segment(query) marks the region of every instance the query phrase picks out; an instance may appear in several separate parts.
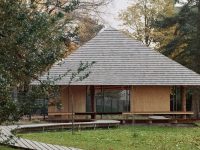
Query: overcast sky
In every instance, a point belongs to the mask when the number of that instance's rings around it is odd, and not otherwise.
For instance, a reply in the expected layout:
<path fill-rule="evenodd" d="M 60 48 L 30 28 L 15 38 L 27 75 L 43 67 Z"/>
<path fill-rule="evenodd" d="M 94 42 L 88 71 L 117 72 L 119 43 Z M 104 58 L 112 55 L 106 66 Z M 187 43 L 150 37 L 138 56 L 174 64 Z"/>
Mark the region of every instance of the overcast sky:
<path fill-rule="evenodd" d="M 101 17 L 103 22 L 105 25 L 106 26 L 110 26 L 116 28 L 120 28 L 120 26 L 119 26 L 121 23 L 118 18 L 119 13 L 123 10 L 125 10 L 128 6 L 134 2 L 134 0 L 112 0 L 112 1 L 109 5 L 104 7 L 103 9 L 102 7 L 102 11 L 105 13 L 101 13 L 100 16 Z"/>
<path fill-rule="evenodd" d="M 100 15 L 101 19 L 103 22 L 103 23 L 106 27 L 110 26 L 114 28 L 120 29 L 120 25 L 121 23 L 118 17 L 119 13 L 123 10 L 124 10 L 129 6 L 135 2 L 137 0 L 112 0 L 112 1 L 109 5 L 104 7 L 105 8 L 101 8 L 104 13 L 101 13 Z M 182 2 L 188 1 L 186 0 L 182 0 Z M 179 6 L 181 5 L 177 5 L 175 6 Z"/>

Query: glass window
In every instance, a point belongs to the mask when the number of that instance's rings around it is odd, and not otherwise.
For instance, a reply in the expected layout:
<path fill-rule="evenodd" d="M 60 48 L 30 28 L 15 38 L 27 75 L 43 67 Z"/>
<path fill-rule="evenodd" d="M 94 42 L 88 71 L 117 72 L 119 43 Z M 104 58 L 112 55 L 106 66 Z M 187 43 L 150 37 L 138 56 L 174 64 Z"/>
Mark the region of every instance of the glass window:
<path fill-rule="evenodd" d="M 170 110 L 173 111 L 181 111 L 181 94 L 180 89 L 181 91 L 180 87 L 175 86 L 175 87 L 172 88 L 170 98 Z"/>
<path fill-rule="evenodd" d="M 170 98 L 170 110 L 173 111 L 182 111 L 182 104 L 181 97 L 182 99 L 181 92 L 181 87 L 179 86 L 176 86 L 172 87 Z M 187 91 L 186 98 L 186 109 L 187 111 L 191 111 L 192 103 L 192 95 L 191 91 Z"/>
<path fill-rule="evenodd" d="M 96 86 L 95 89 L 95 96 L 96 112 L 129 112 L 130 110 L 130 88 L 127 86 Z M 91 101 L 90 92 L 90 88 L 88 85 L 87 90 L 87 101 L 86 108 L 87 112 L 90 112 L 91 108 Z"/>

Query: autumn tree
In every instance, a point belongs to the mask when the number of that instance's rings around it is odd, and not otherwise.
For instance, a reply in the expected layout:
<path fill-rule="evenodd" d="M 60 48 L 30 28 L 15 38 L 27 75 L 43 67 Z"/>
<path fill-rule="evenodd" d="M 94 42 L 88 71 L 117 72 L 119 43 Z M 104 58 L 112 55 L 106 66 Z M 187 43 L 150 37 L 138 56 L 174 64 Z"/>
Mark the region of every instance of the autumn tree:
<path fill-rule="evenodd" d="M 80 41 L 80 45 L 82 45 L 87 42 L 94 37 L 95 37 L 95 36 L 103 27 L 103 25 L 98 22 L 100 21 L 93 19 L 89 18 L 91 17 L 86 16 L 81 19 L 79 24 L 78 25 L 79 29 L 78 27 L 78 33 Z"/>
<path fill-rule="evenodd" d="M 77 27 L 75 31 L 76 35 L 76 37 L 69 42 L 68 46 L 69 48 L 66 54 L 66 57 L 75 51 L 76 49 L 84 44 L 90 40 L 104 27 L 97 19 L 93 19 L 87 15 L 85 15 L 83 16 L 77 20 Z"/>
<path fill-rule="evenodd" d="M 148 46 L 152 46 L 156 48 L 159 48 L 166 44 L 168 40 L 170 40 L 174 27 L 165 30 L 155 29 L 153 26 L 154 22 L 164 16 L 172 16 L 174 13 L 174 1 L 170 0 L 138 0 L 130 6 L 124 11 L 120 13 L 119 18 L 122 20 L 123 24 L 122 26 L 129 35 L 135 39 L 136 39 L 143 42 L 144 44 Z M 168 37 L 167 41 L 163 41 L 163 37 Z"/>

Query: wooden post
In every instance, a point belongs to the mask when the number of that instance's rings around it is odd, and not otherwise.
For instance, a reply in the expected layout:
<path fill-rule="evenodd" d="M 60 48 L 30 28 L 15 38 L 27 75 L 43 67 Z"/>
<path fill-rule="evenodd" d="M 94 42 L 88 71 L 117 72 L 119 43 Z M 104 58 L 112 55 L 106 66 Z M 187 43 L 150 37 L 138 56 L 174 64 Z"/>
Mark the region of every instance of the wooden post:
<path fill-rule="evenodd" d="M 184 112 L 188 111 L 186 109 L 186 88 L 182 86 L 181 87 L 181 97 L 182 107 L 182 111 Z M 186 119 L 186 115 L 183 115 L 183 119 Z"/>
<path fill-rule="evenodd" d="M 72 121 L 72 134 L 74 134 L 74 104 L 73 93 L 71 89 L 70 85 L 68 85 L 68 101 L 71 101 L 71 107 L 72 119 L 71 117 Z M 70 95 L 71 92 L 71 97 Z"/>
<path fill-rule="evenodd" d="M 90 86 L 90 90 L 91 100 L 91 112 L 95 112 L 95 87 L 94 86 Z M 94 115 L 93 113 L 91 116 L 91 119 L 95 119 L 96 117 L 95 113 Z"/>

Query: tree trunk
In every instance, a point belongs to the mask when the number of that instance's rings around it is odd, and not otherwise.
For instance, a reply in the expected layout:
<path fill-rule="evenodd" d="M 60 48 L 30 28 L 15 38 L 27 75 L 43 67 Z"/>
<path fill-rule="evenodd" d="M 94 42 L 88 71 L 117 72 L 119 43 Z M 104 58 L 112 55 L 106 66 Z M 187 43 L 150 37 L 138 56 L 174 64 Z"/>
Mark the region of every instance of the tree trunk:
<path fill-rule="evenodd" d="M 144 27 L 145 27 L 144 31 L 145 33 L 144 38 L 146 46 L 149 46 L 149 38 L 148 31 L 147 27 L 148 29 L 147 16 L 147 1 L 145 0 L 144 4 L 145 2 L 144 7 L 145 12 L 144 17 Z"/>

